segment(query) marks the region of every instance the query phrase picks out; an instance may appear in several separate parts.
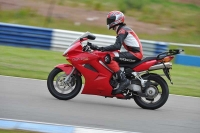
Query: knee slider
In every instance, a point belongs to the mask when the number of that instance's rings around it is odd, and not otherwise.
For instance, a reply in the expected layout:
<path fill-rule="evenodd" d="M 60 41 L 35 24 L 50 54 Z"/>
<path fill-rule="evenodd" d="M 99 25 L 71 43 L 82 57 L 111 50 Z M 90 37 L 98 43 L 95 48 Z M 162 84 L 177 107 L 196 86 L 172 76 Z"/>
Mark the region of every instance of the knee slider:
<path fill-rule="evenodd" d="M 104 58 L 104 60 L 106 64 L 110 64 L 111 60 L 111 58 L 110 54 L 107 54 Z"/>

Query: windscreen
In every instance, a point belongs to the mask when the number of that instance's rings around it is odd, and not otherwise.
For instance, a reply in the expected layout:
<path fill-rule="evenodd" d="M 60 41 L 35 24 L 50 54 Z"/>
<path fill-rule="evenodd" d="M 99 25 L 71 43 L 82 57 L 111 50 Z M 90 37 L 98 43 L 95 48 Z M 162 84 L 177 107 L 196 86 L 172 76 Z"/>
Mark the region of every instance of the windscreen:
<path fill-rule="evenodd" d="M 93 35 L 89 32 L 87 32 L 83 34 L 74 41 L 73 41 L 69 47 L 67 48 L 63 54 L 64 55 L 68 52 L 72 45 L 73 46 L 78 40 L 79 42 L 80 38 L 83 38 L 89 35 Z"/>
<path fill-rule="evenodd" d="M 83 38 L 89 35 L 93 35 L 89 32 L 87 32 L 83 34 L 74 41 L 72 42 L 70 46 L 71 46 L 75 43 L 81 39 L 79 38 Z"/>

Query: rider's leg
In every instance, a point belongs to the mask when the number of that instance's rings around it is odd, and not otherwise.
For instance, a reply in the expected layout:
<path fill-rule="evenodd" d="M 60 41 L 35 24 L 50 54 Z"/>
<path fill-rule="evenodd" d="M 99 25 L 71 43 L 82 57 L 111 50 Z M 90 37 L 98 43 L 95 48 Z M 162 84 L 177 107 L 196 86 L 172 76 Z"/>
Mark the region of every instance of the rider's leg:
<path fill-rule="evenodd" d="M 111 62 L 110 60 L 109 64 L 107 64 L 110 69 L 114 71 L 117 75 L 119 84 L 120 84 L 119 87 L 115 92 L 115 94 L 119 94 L 126 88 L 130 85 L 130 81 L 127 79 L 124 73 L 124 72 L 121 71 L 119 66 L 117 62 L 113 60 L 113 56 L 115 55 L 111 54 Z"/>
<path fill-rule="evenodd" d="M 126 77 L 124 73 L 124 72 L 121 71 L 117 62 L 112 60 L 110 63 L 109 65 L 108 63 L 108 67 L 112 70 L 117 74 L 118 81 L 119 83 L 119 87 L 115 92 L 115 94 L 119 94 L 126 88 L 130 85 L 130 82 Z"/>
<path fill-rule="evenodd" d="M 120 86 L 119 84 L 119 88 L 115 91 L 115 94 L 119 94 L 130 85 L 130 80 L 127 79 L 124 73 L 125 72 L 123 72 L 120 70 L 116 72 Z"/>
<path fill-rule="evenodd" d="M 139 56 L 139 59 L 134 53 L 128 52 L 122 52 L 118 53 L 114 52 L 115 53 L 109 54 L 111 55 L 111 59 L 112 59 L 109 65 L 108 63 L 108 65 L 110 68 L 111 69 L 117 74 L 119 81 L 120 85 L 118 89 L 114 92 L 117 92 L 114 94 L 118 94 L 120 93 L 126 88 L 130 85 L 130 80 L 127 79 L 125 75 L 120 69 L 118 63 L 118 62 L 121 63 L 131 63 L 131 64 L 136 62 L 140 60 L 141 60 Z M 136 53 L 139 54 L 141 53 Z M 114 57 L 114 61 L 113 59 Z"/>

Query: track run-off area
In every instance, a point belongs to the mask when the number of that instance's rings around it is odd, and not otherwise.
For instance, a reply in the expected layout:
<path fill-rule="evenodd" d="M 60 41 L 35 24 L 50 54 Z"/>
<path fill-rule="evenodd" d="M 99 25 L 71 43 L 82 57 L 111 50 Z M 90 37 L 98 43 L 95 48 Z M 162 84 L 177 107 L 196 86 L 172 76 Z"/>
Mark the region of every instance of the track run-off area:
<path fill-rule="evenodd" d="M 71 125 L 85 127 L 123 131 L 146 133 L 200 133 L 200 98 L 190 97 L 184 96 L 170 95 L 165 105 L 159 109 L 155 110 L 147 110 L 143 109 L 136 105 L 135 100 L 122 100 L 114 98 L 106 98 L 99 96 L 86 95 L 78 94 L 74 99 L 66 101 L 59 100 L 54 98 L 49 92 L 45 80 L 41 80 L 21 78 L 5 76 L 0 76 L 0 118 L 31 121 L 47 123 L 53 123 L 65 125 Z"/>

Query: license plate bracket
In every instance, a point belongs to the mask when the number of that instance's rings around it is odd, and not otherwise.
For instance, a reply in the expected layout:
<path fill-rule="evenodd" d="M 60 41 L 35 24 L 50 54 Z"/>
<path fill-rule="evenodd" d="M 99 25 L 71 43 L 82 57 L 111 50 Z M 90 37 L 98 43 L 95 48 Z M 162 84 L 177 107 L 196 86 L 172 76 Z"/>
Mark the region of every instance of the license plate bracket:
<path fill-rule="evenodd" d="M 171 79 L 169 68 L 164 68 L 163 71 L 166 76 L 169 80 L 172 85 L 173 83 Z"/>

